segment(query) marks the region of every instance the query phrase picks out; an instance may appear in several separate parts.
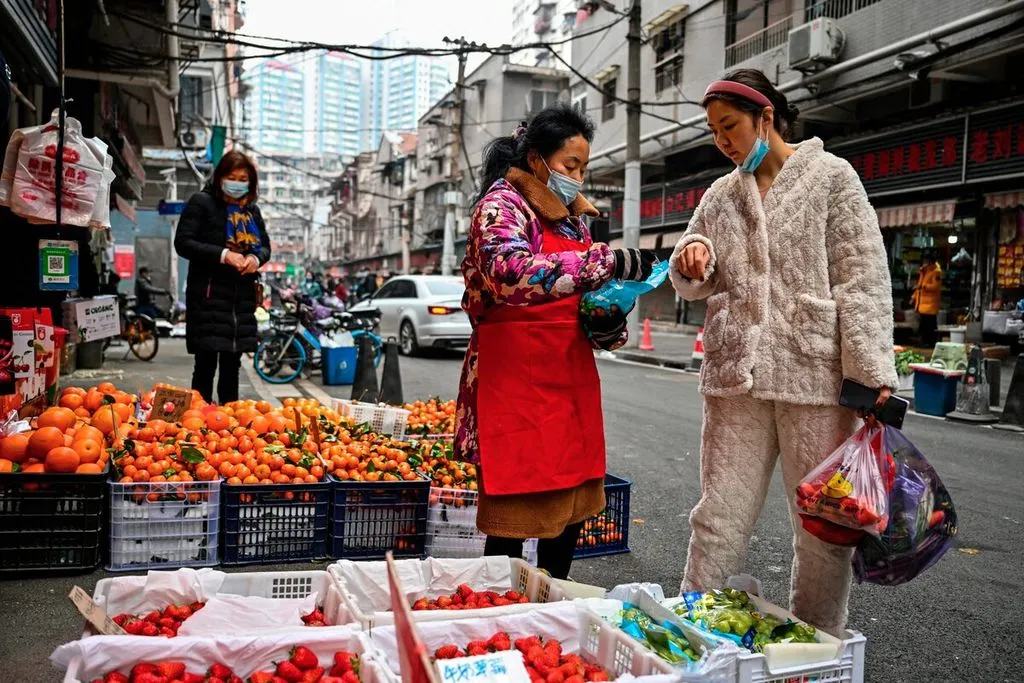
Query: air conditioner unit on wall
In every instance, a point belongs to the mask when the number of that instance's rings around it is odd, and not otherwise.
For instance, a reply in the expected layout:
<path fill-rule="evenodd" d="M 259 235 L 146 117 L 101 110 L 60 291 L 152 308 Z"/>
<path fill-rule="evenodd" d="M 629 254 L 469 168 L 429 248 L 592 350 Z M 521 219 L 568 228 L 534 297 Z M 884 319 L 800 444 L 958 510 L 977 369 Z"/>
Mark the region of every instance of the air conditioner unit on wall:
<path fill-rule="evenodd" d="M 198 128 L 187 128 L 179 133 L 179 139 L 182 146 L 186 149 L 206 149 L 208 142 L 208 129 L 200 127 Z"/>
<path fill-rule="evenodd" d="M 790 69 L 802 71 L 814 71 L 835 63 L 839 60 L 845 44 L 845 36 L 833 19 L 822 17 L 797 27 L 789 31 L 788 65 Z"/>

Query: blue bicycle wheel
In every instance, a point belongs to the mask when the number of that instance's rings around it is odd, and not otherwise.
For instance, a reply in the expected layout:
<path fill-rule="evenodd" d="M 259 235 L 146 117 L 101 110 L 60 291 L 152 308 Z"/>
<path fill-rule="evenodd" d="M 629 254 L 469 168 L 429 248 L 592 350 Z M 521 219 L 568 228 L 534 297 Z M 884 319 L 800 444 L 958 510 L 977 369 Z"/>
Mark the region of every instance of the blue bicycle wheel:
<path fill-rule="evenodd" d="M 375 367 L 379 366 L 383 356 L 383 341 L 381 337 L 374 333 L 361 330 L 354 330 L 351 332 L 357 348 L 359 344 L 359 338 L 364 335 L 369 336 L 373 345 L 375 352 L 375 359 L 374 363 Z"/>
<path fill-rule="evenodd" d="M 254 368 L 259 376 L 266 382 L 274 384 L 283 384 L 292 382 L 299 376 L 304 368 L 307 358 L 305 350 L 296 338 L 285 335 L 275 335 L 261 341 L 254 355 L 253 362 Z"/>

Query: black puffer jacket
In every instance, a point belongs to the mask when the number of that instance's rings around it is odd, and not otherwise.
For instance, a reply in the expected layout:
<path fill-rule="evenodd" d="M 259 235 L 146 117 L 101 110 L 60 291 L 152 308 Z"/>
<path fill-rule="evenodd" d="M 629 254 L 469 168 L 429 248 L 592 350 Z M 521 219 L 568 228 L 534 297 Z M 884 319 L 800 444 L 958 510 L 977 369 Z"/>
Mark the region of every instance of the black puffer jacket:
<path fill-rule="evenodd" d="M 189 260 L 186 294 L 187 349 L 190 354 L 199 351 L 224 351 L 243 352 L 256 350 L 258 340 L 255 310 L 260 301 L 258 274 L 242 275 L 234 268 L 220 262 L 226 239 L 227 208 L 209 187 L 190 198 L 179 220 L 175 237 L 175 249 L 180 256 Z M 250 207 L 260 234 L 261 246 L 256 255 L 261 265 L 270 260 L 271 248 L 262 215 L 256 205 Z"/>

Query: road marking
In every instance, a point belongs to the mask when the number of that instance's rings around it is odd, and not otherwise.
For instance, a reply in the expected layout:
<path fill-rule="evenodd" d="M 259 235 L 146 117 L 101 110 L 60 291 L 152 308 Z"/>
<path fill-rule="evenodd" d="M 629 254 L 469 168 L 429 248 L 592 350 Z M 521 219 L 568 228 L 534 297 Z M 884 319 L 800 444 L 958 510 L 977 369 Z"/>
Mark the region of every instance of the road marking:
<path fill-rule="evenodd" d="M 243 358 L 242 366 L 254 389 L 261 399 L 269 402 L 272 406 L 279 407 L 281 403 L 273 389 L 283 389 L 287 392 L 285 396 L 293 392 L 288 385 L 273 385 L 266 382 L 257 374 L 252 363 L 248 362 L 248 358 Z"/>

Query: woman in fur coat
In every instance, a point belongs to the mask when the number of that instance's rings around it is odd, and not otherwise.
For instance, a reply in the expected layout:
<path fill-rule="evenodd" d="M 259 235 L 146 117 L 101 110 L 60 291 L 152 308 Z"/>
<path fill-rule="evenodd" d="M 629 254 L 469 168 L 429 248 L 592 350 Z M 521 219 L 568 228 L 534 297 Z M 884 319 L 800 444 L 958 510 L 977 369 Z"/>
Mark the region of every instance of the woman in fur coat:
<path fill-rule="evenodd" d="M 705 398 L 701 450 L 701 499 L 689 515 L 692 529 L 682 590 L 716 589 L 744 567 L 749 540 L 763 505 L 779 455 L 795 535 L 790 600 L 794 614 L 828 632 L 839 633 L 845 625 L 851 578 L 851 549 L 822 542 L 802 529 L 792 498 L 799 481 L 855 431 L 857 415 L 836 405 L 843 376 L 880 390 L 884 402 L 897 382 L 893 356 L 892 294 L 885 251 L 876 215 L 851 164 L 825 151 L 818 137 L 793 145 L 785 141 L 798 113 L 759 70 L 740 70 L 709 86 L 702 104 L 716 145 L 738 168 L 715 182 L 702 199 L 673 255 L 672 282 L 685 300 L 707 299 L 704 335 L 705 356 L 700 386 Z"/>

